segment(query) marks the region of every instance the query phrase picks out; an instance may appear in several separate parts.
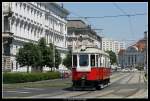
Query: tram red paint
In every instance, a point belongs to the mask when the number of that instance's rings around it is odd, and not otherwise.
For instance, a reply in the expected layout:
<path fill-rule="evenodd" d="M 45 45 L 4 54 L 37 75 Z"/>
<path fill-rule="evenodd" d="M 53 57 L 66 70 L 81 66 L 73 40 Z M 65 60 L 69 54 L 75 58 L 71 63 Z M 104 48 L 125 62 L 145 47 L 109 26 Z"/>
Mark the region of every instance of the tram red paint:
<path fill-rule="evenodd" d="M 108 59 L 110 59 L 108 54 L 101 50 L 96 48 L 85 48 L 87 49 L 73 51 L 73 53 L 72 60 L 75 60 L 71 62 L 73 63 L 72 73 L 72 77 L 73 87 L 79 86 L 83 87 L 87 86 L 91 85 L 90 86 L 98 88 L 100 84 L 102 84 L 104 85 L 109 83 L 110 81 L 111 69 L 108 64 L 109 64 L 110 60 Z"/>
<path fill-rule="evenodd" d="M 110 77 L 110 68 L 102 67 L 92 67 L 90 72 L 80 72 L 76 71 L 76 68 L 72 68 L 72 79 L 75 80 L 80 80 L 84 74 L 85 76 L 86 74 L 86 80 L 102 80 L 106 79 Z"/>

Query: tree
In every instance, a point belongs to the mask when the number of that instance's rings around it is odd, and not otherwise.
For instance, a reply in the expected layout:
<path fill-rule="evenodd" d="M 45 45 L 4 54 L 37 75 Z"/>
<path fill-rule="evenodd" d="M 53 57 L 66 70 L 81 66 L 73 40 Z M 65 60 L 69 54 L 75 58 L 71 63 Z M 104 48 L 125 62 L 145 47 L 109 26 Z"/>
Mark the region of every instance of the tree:
<path fill-rule="evenodd" d="M 46 41 L 44 37 L 40 38 L 42 39 L 39 39 L 38 45 L 39 49 L 41 52 L 41 61 L 39 61 L 38 65 L 41 72 L 43 71 L 43 66 L 45 66 L 45 65 L 49 63 L 47 63 L 49 60 L 49 54 L 48 50 L 49 50 L 47 46 L 46 45 Z"/>
<path fill-rule="evenodd" d="M 52 53 L 53 59 L 52 57 L 53 63 L 52 68 L 54 65 L 54 56 L 55 58 L 55 67 L 58 68 L 61 63 L 61 57 L 59 51 L 55 48 L 57 47 L 53 47 L 55 46 L 51 43 L 50 42 L 49 47 L 51 50 L 53 54 Z M 55 50 L 54 51 L 54 49 L 55 49 Z M 52 69 L 51 68 L 51 70 L 52 70 Z"/>
<path fill-rule="evenodd" d="M 71 50 L 70 50 L 67 55 L 64 59 L 63 62 L 63 66 L 64 64 L 67 68 L 71 68 L 72 64 L 72 54 Z"/>
<path fill-rule="evenodd" d="M 61 62 L 61 57 L 59 52 L 55 47 L 55 66 L 58 70 L 58 68 Z"/>
<path fill-rule="evenodd" d="M 29 72 L 29 66 L 30 66 L 34 63 L 32 55 L 33 52 L 32 49 L 34 47 L 33 43 L 25 43 L 23 47 L 24 48 L 20 48 L 18 53 L 16 55 L 16 60 L 20 65 L 21 67 L 26 66 L 27 66 L 27 72 Z"/>
<path fill-rule="evenodd" d="M 31 55 L 33 63 L 32 64 L 32 72 L 36 72 L 39 71 L 37 72 L 41 71 L 40 72 L 42 71 L 38 69 L 40 68 L 38 68 L 42 60 L 42 55 L 41 51 L 37 45 L 34 45 L 34 47 L 32 47 L 32 55 Z"/>
<path fill-rule="evenodd" d="M 112 51 L 105 51 L 109 54 L 110 58 L 110 61 L 111 65 L 115 63 L 117 63 L 117 61 L 116 54 Z"/>
<path fill-rule="evenodd" d="M 53 64 L 54 65 L 54 61 L 53 56 L 54 58 L 53 51 L 53 46 L 51 43 L 48 48 L 47 44 L 46 46 L 46 42 L 45 38 L 41 38 L 38 42 L 38 44 L 29 43 L 25 43 L 23 47 L 24 48 L 20 48 L 19 51 L 16 56 L 16 59 L 21 66 L 27 66 L 27 72 L 29 72 L 29 66 L 33 67 L 32 68 L 32 70 L 36 70 L 37 72 L 37 70 L 41 72 L 43 71 L 43 66 L 45 66 L 45 65 L 51 68 L 52 68 Z M 60 55 L 57 49 L 56 51 L 55 49 L 56 53 L 55 57 L 56 59 L 56 63 L 55 65 L 58 67 L 61 61 Z"/>
<path fill-rule="evenodd" d="M 46 52 L 47 56 L 45 58 L 45 65 L 49 67 L 49 69 L 50 67 L 52 71 L 52 68 L 54 65 L 53 52 L 52 48 L 50 46 L 48 47 L 47 48 Z"/>

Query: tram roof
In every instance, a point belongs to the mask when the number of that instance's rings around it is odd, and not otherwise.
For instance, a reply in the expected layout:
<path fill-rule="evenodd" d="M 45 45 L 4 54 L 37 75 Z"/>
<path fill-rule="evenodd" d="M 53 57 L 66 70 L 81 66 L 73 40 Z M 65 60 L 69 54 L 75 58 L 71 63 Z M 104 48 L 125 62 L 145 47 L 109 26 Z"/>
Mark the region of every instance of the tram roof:
<path fill-rule="evenodd" d="M 80 48 L 73 50 L 73 53 L 88 53 L 86 54 L 91 53 L 92 54 L 93 53 L 97 54 L 101 54 L 109 56 L 109 54 L 105 52 L 104 51 L 94 47 L 85 47 L 87 48 L 82 49 L 84 48 Z"/>

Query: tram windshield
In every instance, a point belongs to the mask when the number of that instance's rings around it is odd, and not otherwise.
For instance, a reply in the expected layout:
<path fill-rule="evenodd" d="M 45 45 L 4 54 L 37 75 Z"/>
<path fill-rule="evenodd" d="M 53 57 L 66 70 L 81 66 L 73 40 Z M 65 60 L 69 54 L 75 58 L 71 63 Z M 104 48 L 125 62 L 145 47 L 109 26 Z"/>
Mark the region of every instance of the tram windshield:
<path fill-rule="evenodd" d="M 88 66 L 89 62 L 89 58 L 88 55 L 79 55 L 79 65 L 82 66 Z"/>

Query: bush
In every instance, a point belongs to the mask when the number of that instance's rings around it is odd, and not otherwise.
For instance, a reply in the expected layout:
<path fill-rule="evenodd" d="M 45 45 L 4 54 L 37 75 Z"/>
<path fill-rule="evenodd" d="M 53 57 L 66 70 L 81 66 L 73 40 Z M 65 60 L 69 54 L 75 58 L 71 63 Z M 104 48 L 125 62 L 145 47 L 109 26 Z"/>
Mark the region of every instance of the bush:
<path fill-rule="evenodd" d="M 58 72 L 47 72 L 45 73 L 3 73 L 3 83 L 18 83 L 31 82 L 43 80 L 47 80 L 52 79 L 60 78 L 60 73 Z"/>

